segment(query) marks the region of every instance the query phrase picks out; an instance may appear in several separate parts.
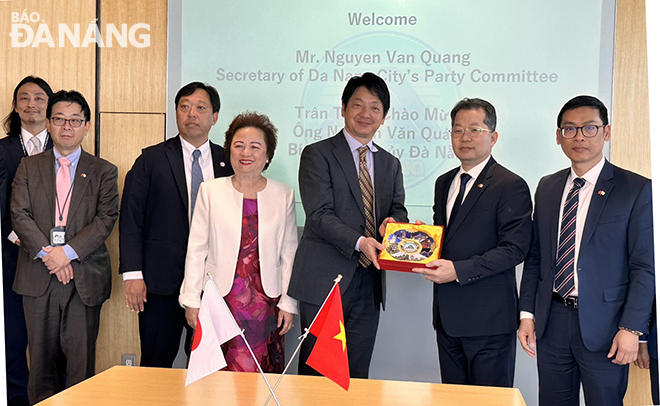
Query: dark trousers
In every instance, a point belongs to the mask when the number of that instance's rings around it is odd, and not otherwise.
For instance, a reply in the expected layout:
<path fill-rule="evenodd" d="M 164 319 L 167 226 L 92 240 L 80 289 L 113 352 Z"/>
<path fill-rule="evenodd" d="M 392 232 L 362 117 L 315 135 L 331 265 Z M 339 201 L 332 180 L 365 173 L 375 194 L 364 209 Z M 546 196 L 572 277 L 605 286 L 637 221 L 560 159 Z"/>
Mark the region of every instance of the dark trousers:
<path fill-rule="evenodd" d="M 60 385 L 61 380 L 58 365 L 62 365 L 61 356 L 66 357 L 66 387 L 70 387 L 94 375 L 95 371 L 96 341 L 98 335 L 101 305 L 90 307 L 83 304 L 73 282 L 63 285 L 53 276 L 44 295 L 37 297 L 24 296 L 23 301 L 30 354 L 30 374 L 27 394 L 32 405 L 64 389 Z"/>
<path fill-rule="evenodd" d="M 23 305 L 23 300 L 21 296 L 15 293 L 12 289 L 13 280 L 5 280 L 3 292 L 4 296 L 5 338 L 6 368 L 7 398 L 9 406 L 25 406 L 29 404 L 27 391 L 29 374 L 27 362 L 26 351 L 28 342 Z"/>
<path fill-rule="evenodd" d="M 488 386 L 513 387 L 516 347 L 516 332 L 499 335 L 471 337 L 451 337 L 445 331 L 440 321 L 436 333 L 442 382 L 450 384 L 483 385 Z"/>
<path fill-rule="evenodd" d="M 381 279 L 380 272 L 373 267 L 366 269 L 359 266 L 348 287 L 341 293 L 346 337 L 350 376 L 354 378 L 368 378 L 370 362 L 372 357 L 380 314 L 381 292 Z M 303 375 L 320 375 L 316 371 L 307 365 L 306 361 L 316 341 L 315 337 L 310 333 L 303 343 L 300 353 L 298 374 Z M 301 331 L 309 326 L 321 307 L 312 304 L 300 302 Z"/>
<path fill-rule="evenodd" d="M 186 329 L 186 353 L 189 354 L 193 331 L 188 325 L 185 316 L 185 311 L 178 303 L 178 293 L 167 296 L 147 293 L 147 301 L 144 305 L 144 311 L 139 313 L 139 329 L 141 349 L 140 366 L 171 368 L 179 350 L 181 336 L 184 328 Z"/>
<path fill-rule="evenodd" d="M 608 350 L 597 352 L 589 351 L 583 344 L 579 323 L 578 310 L 553 301 L 551 307 L 547 326 L 543 337 L 537 340 L 537 352 L 539 383 L 539 406 L 577 406 L 579 402 L 579 389 L 582 382 L 586 406 L 622 405 L 628 382 L 628 366 L 615 365 L 607 357 Z"/>

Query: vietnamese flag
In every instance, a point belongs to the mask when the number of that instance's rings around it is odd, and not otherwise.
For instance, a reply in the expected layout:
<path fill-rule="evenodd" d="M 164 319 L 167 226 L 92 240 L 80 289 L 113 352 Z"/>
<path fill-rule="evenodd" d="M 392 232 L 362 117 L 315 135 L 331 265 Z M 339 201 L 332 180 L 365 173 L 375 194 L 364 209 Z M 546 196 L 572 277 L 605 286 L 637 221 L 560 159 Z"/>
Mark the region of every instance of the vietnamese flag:
<path fill-rule="evenodd" d="M 343 312 L 339 285 L 335 284 L 333 289 L 309 330 L 310 333 L 318 338 L 307 360 L 306 364 L 333 381 L 348 391 L 350 380 Z"/>

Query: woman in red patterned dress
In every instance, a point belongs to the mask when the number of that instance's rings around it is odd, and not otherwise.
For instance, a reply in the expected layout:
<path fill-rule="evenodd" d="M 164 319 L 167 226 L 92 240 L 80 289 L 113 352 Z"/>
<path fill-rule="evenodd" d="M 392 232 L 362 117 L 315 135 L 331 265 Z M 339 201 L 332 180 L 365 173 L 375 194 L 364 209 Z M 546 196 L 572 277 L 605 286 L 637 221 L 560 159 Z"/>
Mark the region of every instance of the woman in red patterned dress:
<path fill-rule="evenodd" d="M 264 372 L 282 372 L 284 365 L 284 335 L 292 326 L 294 315 L 297 311 L 297 302 L 286 294 L 297 243 L 297 236 L 294 195 L 291 188 L 279 182 L 264 177 L 262 173 L 272 161 L 277 142 L 276 129 L 266 116 L 248 112 L 236 116 L 225 133 L 225 149 L 236 175 L 229 178 L 219 178 L 205 182 L 200 186 L 190 233 L 184 280 L 179 301 L 186 309 L 186 316 L 190 325 L 195 327 L 203 288 L 206 281 L 206 273 L 210 272 L 239 326 L 245 330 L 245 335 Z M 223 345 L 228 370 L 254 372 L 258 369 L 242 338 L 236 337 Z"/>

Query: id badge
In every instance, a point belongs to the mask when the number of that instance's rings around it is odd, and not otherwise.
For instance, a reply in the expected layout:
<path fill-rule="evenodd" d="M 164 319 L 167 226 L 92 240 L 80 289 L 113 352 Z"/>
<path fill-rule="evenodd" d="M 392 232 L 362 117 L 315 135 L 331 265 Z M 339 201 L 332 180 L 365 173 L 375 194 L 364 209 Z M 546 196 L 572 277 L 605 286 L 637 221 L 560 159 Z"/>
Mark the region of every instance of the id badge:
<path fill-rule="evenodd" d="M 63 226 L 57 226 L 59 227 L 55 227 L 50 230 L 50 245 L 53 246 L 61 246 L 65 245 L 66 242 L 65 237 L 65 227 Z"/>

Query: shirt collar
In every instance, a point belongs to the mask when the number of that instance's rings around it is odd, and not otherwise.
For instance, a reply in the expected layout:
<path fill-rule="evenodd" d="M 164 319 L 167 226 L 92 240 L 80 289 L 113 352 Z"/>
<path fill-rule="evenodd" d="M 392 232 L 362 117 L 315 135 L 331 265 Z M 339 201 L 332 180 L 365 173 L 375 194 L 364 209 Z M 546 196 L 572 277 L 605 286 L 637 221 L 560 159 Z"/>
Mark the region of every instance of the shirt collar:
<path fill-rule="evenodd" d="M 605 164 L 605 160 L 604 155 L 599 162 L 582 176 L 580 176 L 590 184 L 595 185 Z M 578 178 L 577 174 L 575 173 L 573 168 L 571 166 L 571 171 L 570 182 L 572 183 L 574 179 Z"/>
<path fill-rule="evenodd" d="M 75 151 L 66 156 L 70 161 L 72 165 L 76 165 L 81 155 L 82 150 L 83 149 L 79 146 Z M 61 157 L 65 156 L 61 154 L 60 154 L 55 147 L 53 150 L 56 161 Z"/>
<path fill-rule="evenodd" d="M 348 133 L 345 128 L 342 130 L 351 151 L 351 152 L 356 151 L 356 150 L 364 145 L 354 138 L 349 134 Z M 378 151 L 378 150 L 375 146 L 372 138 L 366 145 L 372 153 L 374 153 Z"/>
<path fill-rule="evenodd" d="M 208 140 L 198 148 L 196 148 L 182 137 L 180 136 L 182 147 L 182 151 L 185 159 L 193 160 L 192 154 L 195 149 L 197 149 L 201 151 L 200 161 L 205 162 L 209 157 L 211 152 L 210 145 L 210 140 Z"/>
<path fill-rule="evenodd" d="M 461 165 L 458 175 L 459 176 L 464 173 L 468 173 L 471 177 L 472 179 L 476 179 L 480 174 L 483 170 L 489 161 L 492 156 L 493 155 L 489 155 L 486 159 L 469 170 L 465 171 Z"/>
<path fill-rule="evenodd" d="M 24 145 L 27 145 L 27 142 L 32 138 L 33 134 L 30 133 L 30 132 L 23 128 L 21 128 L 21 137 Z M 47 134 L 47 129 L 42 130 L 42 131 L 35 135 L 41 142 L 42 148 L 43 148 L 46 138 Z"/>

